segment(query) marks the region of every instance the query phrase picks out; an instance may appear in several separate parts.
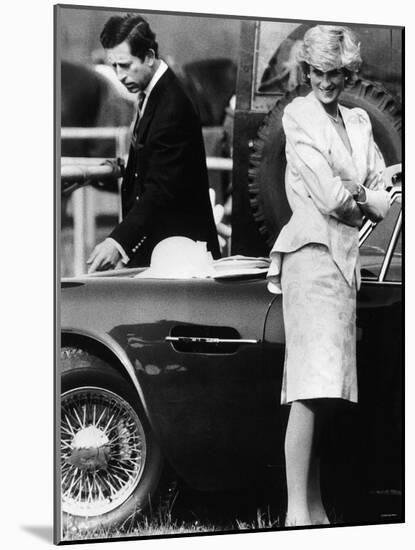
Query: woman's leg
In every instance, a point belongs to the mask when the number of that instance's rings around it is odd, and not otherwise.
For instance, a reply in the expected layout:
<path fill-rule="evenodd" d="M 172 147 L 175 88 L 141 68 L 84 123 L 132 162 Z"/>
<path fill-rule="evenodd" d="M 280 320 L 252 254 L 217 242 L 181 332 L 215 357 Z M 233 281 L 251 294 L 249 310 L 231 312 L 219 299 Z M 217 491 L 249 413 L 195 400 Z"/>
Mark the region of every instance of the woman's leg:
<path fill-rule="evenodd" d="M 321 490 L 321 444 L 322 432 L 326 429 L 327 425 L 326 421 L 328 413 L 333 411 L 333 399 L 325 399 L 315 401 L 317 413 L 315 422 L 314 437 L 309 479 L 308 486 L 308 503 L 310 515 L 312 523 L 316 525 L 329 524 L 327 514 L 322 501 Z"/>
<path fill-rule="evenodd" d="M 308 492 L 310 469 L 314 447 L 315 415 L 314 407 L 310 406 L 308 402 L 302 401 L 294 401 L 291 406 L 285 439 L 285 454 L 287 487 L 288 499 L 287 512 L 285 526 L 304 525 L 311 525 L 312 521 L 309 508 L 308 496 Z"/>
<path fill-rule="evenodd" d="M 296 401 L 292 403 L 287 428 L 285 444 L 286 467 L 288 502 L 286 521 L 286 526 L 295 525 L 329 524 L 328 518 L 322 502 L 320 478 L 320 468 L 319 445 L 320 434 L 324 420 L 324 407 L 317 401 Z"/>
<path fill-rule="evenodd" d="M 317 525 L 329 524 L 330 522 L 328 518 L 323 504 L 321 495 L 320 472 L 320 457 L 313 451 L 311 461 L 308 488 L 308 504 L 310 516 L 312 524 Z"/>

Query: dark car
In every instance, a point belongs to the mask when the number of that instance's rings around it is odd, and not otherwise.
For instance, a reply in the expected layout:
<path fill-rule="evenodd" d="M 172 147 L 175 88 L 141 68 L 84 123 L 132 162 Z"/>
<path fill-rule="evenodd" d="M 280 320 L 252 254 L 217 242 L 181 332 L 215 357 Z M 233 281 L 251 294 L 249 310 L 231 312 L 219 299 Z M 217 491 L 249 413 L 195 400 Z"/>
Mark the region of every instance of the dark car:
<path fill-rule="evenodd" d="M 189 486 L 202 491 L 265 484 L 270 470 L 283 475 L 283 441 L 288 408 L 279 405 L 285 346 L 281 296 L 269 293 L 263 264 L 239 257 L 232 272 L 208 278 L 170 279 L 134 278 L 140 269 L 105 272 L 61 281 L 61 478 L 63 522 L 91 529 L 119 524 L 147 507 L 156 492 L 165 462 Z M 326 442 L 329 454 L 345 475 L 338 475 L 345 487 L 351 478 L 362 495 L 376 492 L 399 495 L 402 488 L 402 313 L 401 190 L 398 184 L 391 191 L 392 207 L 386 219 L 377 225 L 367 221 L 361 231 L 361 262 L 362 284 L 358 297 L 358 352 L 359 403 L 339 417 Z"/>

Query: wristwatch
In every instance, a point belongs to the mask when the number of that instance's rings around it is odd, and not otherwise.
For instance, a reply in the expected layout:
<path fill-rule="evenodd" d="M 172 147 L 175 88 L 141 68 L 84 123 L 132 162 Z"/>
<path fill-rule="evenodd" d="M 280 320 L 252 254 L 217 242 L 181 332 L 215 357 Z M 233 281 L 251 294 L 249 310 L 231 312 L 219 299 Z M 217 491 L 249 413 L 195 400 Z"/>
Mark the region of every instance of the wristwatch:
<path fill-rule="evenodd" d="M 355 201 L 358 202 L 365 202 L 366 198 L 366 192 L 364 186 L 363 187 L 360 183 L 358 186 L 358 191 L 352 195 Z"/>

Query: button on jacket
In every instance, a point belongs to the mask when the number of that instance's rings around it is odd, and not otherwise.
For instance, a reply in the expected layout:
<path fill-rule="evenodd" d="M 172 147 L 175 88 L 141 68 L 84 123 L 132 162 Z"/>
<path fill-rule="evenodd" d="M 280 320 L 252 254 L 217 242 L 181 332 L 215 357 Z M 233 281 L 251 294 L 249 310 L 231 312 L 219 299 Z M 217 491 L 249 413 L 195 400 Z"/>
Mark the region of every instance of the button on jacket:
<path fill-rule="evenodd" d="M 168 68 L 155 85 L 149 96 L 142 116 L 134 131 L 126 169 L 121 188 L 122 212 L 123 219 L 109 236 L 120 244 L 130 259 L 128 266 L 150 266 L 151 252 L 157 243 L 167 237 L 179 235 L 205 242 L 215 258 L 219 257 L 219 247 L 210 199 L 205 152 L 200 121 L 192 104 L 174 73 Z"/>

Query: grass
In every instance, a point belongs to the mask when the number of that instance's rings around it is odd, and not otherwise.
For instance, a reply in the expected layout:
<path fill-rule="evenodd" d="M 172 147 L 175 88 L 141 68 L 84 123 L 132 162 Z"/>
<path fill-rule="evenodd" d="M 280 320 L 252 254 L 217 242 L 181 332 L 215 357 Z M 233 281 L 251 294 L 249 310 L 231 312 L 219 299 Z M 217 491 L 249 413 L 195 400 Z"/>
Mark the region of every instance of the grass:
<path fill-rule="evenodd" d="M 226 491 L 218 493 L 202 493 L 181 485 L 175 480 L 169 479 L 163 492 L 164 498 L 155 506 L 150 508 L 145 516 L 138 511 L 125 521 L 123 525 L 109 528 L 100 527 L 92 531 L 68 528 L 63 537 L 63 541 L 99 540 L 126 538 L 130 537 L 139 538 L 192 534 L 233 533 L 252 531 L 277 530 L 284 527 L 285 496 L 281 494 L 281 486 L 273 480 L 263 493 L 261 490 L 249 491 Z M 331 522 L 335 525 L 354 524 L 388 523 L 388 521 L 398 521 L 401 516 L 400 508 L 402 496 L 401 492 L 375 494 L 369 494 L 362 502 L 350 495 L 340 491 L 342 496 L 337 503 L 329 499 L 326 505 Z"/>
<path fill-rule="evenodd" d="M 266 512 L 262 512 L 261 509 L 257 509 L 257 513 L 255 521 L 250 522 L 242 521 L 237 519 L 236 524 L 239 530 L 254 530 L 273 529 L 277 528 L 281 526 L 280 517 L 273 517 L 269 505 Z"/>
<path fill-rule="evenodd" d="M 151 537 L 188 534 L 215 533 L 275 529 L 281 526 L 280 518 L 271 512 L 270 506 L 267 506 L 265 511 L 257 507 L 255 517 L 248 519 L 229 519 L 229 510 L 223 520 L 203 518 L 198 518 L 194 512 L 187 510 L 187 515 L 192 515 L 193 519 L 182 519 L 180 511 L 176 514 L 174 509 L 179 491 L 169 492 L 169 496 L 154 509 L 150 509 L 148 513 L 144 516 L 138 512 L 124 522 L 121 526 L 108 528 L 100 527 L 90 531 L 70 525 L 63 534 L 63 541 L 72 541 L 102 539 L 113 539 L 129 537 Z"/>
<path fill-rule="evenodd" d="M 274 519 L 258 509 L 256 520 L 249 522 L 236 519 L 232 525 L 221 526 L 196 520 L 192 522 L 188 522 L 175 519 L 170 516 L 164 517 L 145 517 L 132 527 L 124 528 L 98 528 L 92 531 L 83 531 L 78 529 L 74 531 L 68 530 L 64 533 L 63 540 L 67 541 L 101 539 L 112 539 L 128 537 L 153 537 L 170 535 L 211 533 L 246 531 L 270 529 L 274 529 L 280 527 L 280 521 L 278 517 Z"/>
<path fill-rule="evenodd" d="M 188 522 L 179 522 L 171 518 L 151 518 L 145 517 L 137 523 L 134 527 L 122 528 L 98 528 L 92 531 L 82 531 L 78 530 L 74 531 L 68 530 L 63 536 L 63 540 L 68 541 L 90 540 L 97 539 L 114 539 L 128 537 L 152 537 L 170 535 L 202 533 L 220 531 L 215 525 L 203 525 L 196 520 L 192 523 Z"/>

